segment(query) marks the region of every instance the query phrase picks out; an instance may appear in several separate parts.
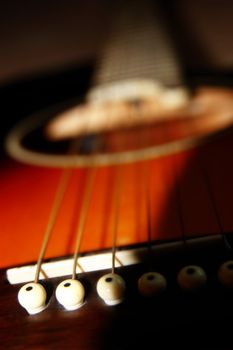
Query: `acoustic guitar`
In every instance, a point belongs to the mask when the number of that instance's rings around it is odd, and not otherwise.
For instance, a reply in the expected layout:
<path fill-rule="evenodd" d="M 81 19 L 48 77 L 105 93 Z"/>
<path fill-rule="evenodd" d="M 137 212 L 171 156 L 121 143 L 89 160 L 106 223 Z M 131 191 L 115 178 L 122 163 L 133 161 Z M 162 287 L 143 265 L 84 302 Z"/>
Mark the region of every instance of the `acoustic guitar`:
<path fill-rule="evenodd" d="M 232 153 L 233 91 L 225 87 L 199 87 L 193 91 L 186 85 L 167 29 L 165 17 L 156 3 L 148 8 L 146 3 L 130 2 L 116 9 L 116 17 L 109 40 L 101 53 L 91 85 L 85 96 L 59 103 L 21 121 L 9 131 L 5 140 L 7 155 L 3 160 L 1 169 L 0 240 L 1 249 L 0 347 L 6 349 L 119 349 L 148 348 L 163 349 L 171 346 L 186 349 L 233 349 L 231 333 L 231 316 L 233 309 L 233 264 L 231 238 L 233 226 L 232 206 L 233 190 L 232 182 L 233 174 Z"/>

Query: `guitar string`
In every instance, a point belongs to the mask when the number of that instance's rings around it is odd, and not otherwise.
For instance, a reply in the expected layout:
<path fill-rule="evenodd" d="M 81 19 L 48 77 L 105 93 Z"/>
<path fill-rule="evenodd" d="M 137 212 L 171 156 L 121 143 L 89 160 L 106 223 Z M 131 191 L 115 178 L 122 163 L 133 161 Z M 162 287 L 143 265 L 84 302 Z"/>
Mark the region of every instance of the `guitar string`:
<path fill-rule="evenodd" d="M 208 194 L 216 220 L 219 230 L 219 231 L 225 238 L 223 226 L 219 211 L 217 207 L 216 200 L 215 198 L 213 189 L 210 182 L 210 178 L 206 166 L 205 168 L 203 158 L 201 161 L 201 157 L 202 156 L 198 157 L 198 164 L 200 168 L 204 181 L 206 188 Z"/>
<path fill-rule="evenodd" d="M 152 264 L 152 230 L 151 203 L 150 192 L 149 173 L 150 175 L 149 168 L 149 161 L 145 158 L 144 161 L 141 165 L 142 169 L 142 177 L 143 189 L 143 193 L 145 197 L 146 213 L 147 237 L 147 260 L 149 264 L 149 268 L 152 269 L 151 262 Z M 141 145 L 139 146 L 143 148 L 145 143 L 145 140 L 150 141 L 151 137 L 151 129 L 146 128 L 143 134 L 141 129 L 139 140 L 140 144 Z M 139 108 L 138 114 L 139 113 L 140 114 L 140 103 L 136 103 L 135 107 Z"/>
<path fill-rule="evenodd" d="M 142 181 L 142 195 L 145 199 L 146 213 L 146 225 L 147 235 L 146 239 L 147 251 L 147 261 L 149 264 L 149 269 L 152 269 L 152 231 L 151 208 L 150 188 L 149 179 L 149 175 L 150 173 L 148 169 L 149 167 L 149 160 L 147 159 L 143 159 L 143 163 L 139 163 L 141 173 Z M 138 146 L 143 149 L 145 142 L 145 140 L 150 140 L 151 134 L 151 129 L 146 128 L 146 130 L 142 131 L 141 129 L 138 139 Z M 141 108 L 140 101 L 133 101 L 135 109 L 137 109 L 136 114 L 137 112 L 140 118 L 141 111 Z"/>
<path fill-rule="evenodd" d="M 76 274 L 78 258 L 80 250 L 82 237 L 83 237 L 88 211 L 91 199 L 91 195 L 93 187 L 96 174 L 96 169 L 97 168 L 93 167 L 92 168 L 88 170 L 87 181 L 87 182 L 84 195 L 83 202 L 80 215 L 80 218 L 76 228 L 76 239 L 74 252 L 73 259 L 73 266 L 72 279 L 76 279 Z"/>
<path fill-rule="evenodd" d="M 71 173 L 71 170 L 65 169 L 60 181 L 51 212 L 45 234 L 42 245 L 37 264 L 37 267 L 35 277 L 35 282 L 38 282 L 40 272 L 43 258 L 55 223 L 60 206 L 64 197 Z M 73 271 L 72 277 L 75 278 L 77 261 L 80 248 L 81 241 L 83 234 L 86 216 L 88 210 L 91 194 L 91 190 L 93 185 L 95 172 L 91 170 L 91 174 L 88 175 L 87 186 L 85 193 L 83 206 L 82 208 L 79 226 L 77 229 L 77 235 L 75 249 Z M 112 242 L 113 240 L 112 253 L 112 270 L 114 273 L 115 265 L 116 244 L 117 232 L 118 220 L 120 196 L 121 188 L 121 177 L 119 169 L 116 176 L 116 187 L 114 196 L 115 200 L 114 209 L 116 215 L 114 220 Z M 179 202 L 178 209 L 181 223 L 182 233 L 184 237 L 184 226 L 181 209 L 181 205 Z M 150 219 L 148 216 L 148 246 L 151 241 L 151 224 Z M 150 201 L 148 193 L 147 195 L 147 203 L 149 211 L 150 209 Z M 144 185 L 148 188 L 148 182 Z M 178 192 L 177 197 L 181 196 Z M 149 217 L 151 215 L 147 213 Z M 176 190 L 179 192 L 179 189 Z"/>
<path fill-rule="evenodd" d="M 181 233 L 181 238 L 183 241 L 184 245 L 186 245 L 187 241 L 186 243 L 185 225 L 184 221 L 182 205 L 181 194 L 181 189 L 180 180 L 177 173 L 176 168 L 176 163 L 174 157 L 171 162 L 172 166 L 172 173 L 174 181 L 174 185 L 175 191 L 174 191 L 178 217 Z"/>
<path fill-rule="evenodd" d="M 51 211 L 49 217 L 46 229 L 44 235 L 41 248 L 39 254 L 39 256 L 37 262 L 35 275 L 34 282 L 38 283 L 42 264 L 47 247 L 52 234 L 53 229 L 57 218 L 59 209 L 64 198 L 65 193 L 68 185 L 69 180 L 71 176 L 72 170 L 71 168 L 65 168 L 62 173 L 57 189 L 54 199 Z"/>
<path fill-rule="evenodd" d="M 207 163 L 203 160 L 204 156 L 200 154 L 198 158 L 198 164 L 201 170 L 201 171 L 204 181 L 207 191 L 212 207 L 216 220 L 219 230 L 219 231 L 223 238 L 224 248 L 225 246 L 226 251 L 231 252 L 231 256 L 232 254 L 232 246 L 228 239 L 228 238 L 224 231 L 224 227 L 221 218 L 220 212 L 219 212 L 214 193 L 213 187 L 211 184 L 210 177 L 207 168 L 207 166 L 203 165 Z"/>
<path fill-rule="evenodd" d="M 76 278 L 77 265 L 79 253 L 80 253 L 81 243 L 84 233 L 87 216 L 90 204 L 93 187 L 97 169 L 94 162 L 88 170 L 87 181 L 79 221 L 77 225 L 76 232 L 76 239 L 73 260 L 72 279 Z M 119 207 L 122 175 L 121 174 L 121 166 L 118 165 L 116 171 L 115 185 L 115 189 L 113 198 L 114 210 L 113 208 L 114 216 L 114 221 L 112 231 L 112 273 L 116 272 L 115 271 L 116 251 L 117 232 L 119 216 Z M 98 149 L 91 149 L 91 155 L 98 153 Z M 106 145 L 100 143 L 99 147 L 105 149 Z"/>
<path fill-rule="evenodd" d="M 45 232 L 45 233 L 38 259 L 34 282 L 38 282 L 44 255 L 55 224 L 59 209 L 63 200 L 68 184 L 71 175 L 72 169 L 66 168 L 63 172 L 59 182 L 51 212 Z M 80 250 L 80 246 L 83 233 L 92 190 L 95 174 L 95 170 L 93 167 L 88 176 L 87 185 L 84 197 L 83 206 L 81 211 L 79 224 L 76 231 L 77 232 L 75 248 L 72 278 L 75 280 L 78 255 Z M 113 226 L 112 243 L 112 273 L 114 273 L 115 269 L 116 241 L 119 216 L 119 201 L 121 189 L 121 172 L 119 166 L 117 170 L 114 198 L 114 207 L 115 217 Z M 201 165 L 202 172 L 206 183 L 207 189 L 219 227 L 221 233 L 223 233 L 223 229 L 222 225 L 210 185 L 208 176 L 202 164 Z M 146 179 L 144 179 L 144 183 L 147 200 L 148 242 L 148 251 L 151 255 L 151 229 L 150 210 L 149 187 Z M 180 200 L 180 194 L 177 174 L 175 174 L 176 192 L 178 207 L 178 213 L 182 231 L 182 235 L 185 243 L 184 225 L 182 215 L 182 210 Z M 145 178 L 147 172 L 144 165 L 143 171 Z"/>
<path fill-rule="evenodd" d="M 149 165 L 147 161 L 144 165 L 143 163 L 143 177 L 144 187 L 144 191 L 146 198 L 146 208 L 147 232 L 147 244 L 148 258 L 149 264 L 151 264 L 152 258 L 152 229 L 151 210 L 151 203 L 150 192 L 149 175 L 149 171 L 148 169 Z"/>
<path fill-rule="evenodd" d="M 117 238 L 117 234 L 119 219 L 120 200 L 120 196 L 122 189 L 122 167 L 118 166 L 117 165 L 115 180 L 115 188 L 113 198 L 113 204 L 114 220 L 112 228 L 112 274 L 116 273 L 115 272 L 116 251 Z"/>
<path fill-rule="evenodd" d="M 220 233 L 225 239 L 225 236 L 222 222 L 219 211 L 217 207 L 216 201 L 214 195 L 213 189 L 210 182 L 210 178 L 206 168 L 204 165 L 205 162 L 204 162 L 200 153 L 202 150 L 202 148 L 199 148 L 199 156 L 197 159 L 197 165 L 198 165 L 202 175 L 207 193 L 208 197 L 209 197 L 212 208 L 218 227 Z M 178 207 L 178 213 L 184 244 L 186 244 L 185 226 L 183 217 L 182 212 L 182 205 L 180 189 L 180 182 L 177 175 L 176 171 L 174 171 L 174 176 L 176 187 L 176 200 Z M 173 164 L 173 170 L 174 168 L 174 162 Z"/>
<path fill-rule="evenodd" d="M 206 187 L 210 200 L 214 213 L 219 229 L 220 233 L 223 235 L 224 235 L 224 231 L 221 218 L 218 210 L 216 201 L 214 195 L 212 187 L 210 183 L 210 178 L 206 168 L 205 167 L 202 161 L 199 158 L 199 166 L 200 166 Z"/>
<path fill-rule="evenodd" d="M 62 172 L 56 191 L 53 202 L 52 206 L 43 238 L 41 247 L 37 261 L 36 266 L 36 270 L 34 280 L 35 283 L 38 283 L 43 261 L 44 259 L 45 253 L 55 225 L 59 210 L 63 201 L 73 169 L 68 167 L 65 167 Z M 74 154 L 80 146 L 80 142 L 77 138 L 70 143 L 67 155 Z"/>

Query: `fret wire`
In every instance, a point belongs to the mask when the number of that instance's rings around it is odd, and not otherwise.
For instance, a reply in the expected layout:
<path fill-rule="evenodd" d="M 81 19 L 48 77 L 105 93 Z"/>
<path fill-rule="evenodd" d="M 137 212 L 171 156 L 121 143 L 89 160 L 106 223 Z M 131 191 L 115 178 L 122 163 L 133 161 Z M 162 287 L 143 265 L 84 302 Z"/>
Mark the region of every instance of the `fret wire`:
<path fill-rule="evenodd" d="M 72 170 L 71 168 L 65 168 L 62 173 L 57 189 L 52 207 L 43 239 L 43 240 L 37 263 L 34 282 L 38 283 L 43 259 L 45 254 L 48 243 L 50 238 L 57 218 L 58 212 L 64 197 L 68 184 L 69 180 L 71 176 Z"/>
<path fill-rule="evenodd" d="M 124 2 L 122 8 L 118 6 L 115 12 L 115 16 L 112 21 L 112 28 L 110 28 L 111 38 L 102 50 L 102 54 L 97 62 L 97 70 L 93 80 L 94 85 L 102 84 L 123 79 L 137 78 L 140 77 L 151 79 L 152 78 L 161 81 L 165 84 L 172 85 L 177 85 L 182 84 L 183 79 L 183 75 L 177 52 L 172 43 L 164 12 L 160 7 L 153 2 L 147 0 L 143 2 L 134 1 L 125 6 Z"/>
<path fill-rule="evenodd" d="M 81 242 L 83 235 L 89 207 L 90 203 L 91 195 L 96 174 L 96 169 L 97 168 L 93 167 L 92 168 L 88 170 L 88 175 L 86 187 L 85 191 L 84 196 L 80 217 L 76 230 L 76 240 L 74 253 L 73 260 L 73 266 L 72 279 L 76 279 L 76 272 L 78 257 L 80 250 Z"/>
<path fill-rule="evenodd" d="M 112 226 L 112 273 L 116 272 L 115 271 L 115 260 L 116 250 L 117 232 L 119 216 L 120 195 L 121 191 L 122 183 L 122 169 L 119 165 L 116 170 L 116 176 L 115 185 L 114 198 L 113 196 L 114 204 L 114 208 L 113 212 L 115 213 L 114 218 L 114 222 Z"/>

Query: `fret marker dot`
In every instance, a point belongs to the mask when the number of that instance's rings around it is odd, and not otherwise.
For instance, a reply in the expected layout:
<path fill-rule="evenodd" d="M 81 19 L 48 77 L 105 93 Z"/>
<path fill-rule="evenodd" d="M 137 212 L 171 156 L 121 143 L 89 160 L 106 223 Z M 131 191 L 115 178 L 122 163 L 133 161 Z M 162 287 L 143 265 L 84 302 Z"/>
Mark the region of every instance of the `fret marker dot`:
<path fill-rule="evenodd" d="M 85 290 L 81 282 L 77 280 L 73 279 L 68 279 L 64 281 L 63 281 L 57 286 L 56 291 L 56 297 L 59 303 L 66 309 L 70 311 L 75 310 L 82 306 L 84 302 Z"/>
<path fill-rule="evenodd" d="M 18 294 L 18 300 L 21 306 L 25 308 L 29 314 L 36 314 L 42 311 L 46 308 L 46 304 L 47 294 L 45 289 L 41 284 L 32 282 L 21 287 Z"/>
<path fill-rule="evenodd" d="M 157 295 L 161 293 L 165 290 L 167 286 L 167 282 L 164 276 L 159 273 L 155 272 L 147 272 L 140 277 L 138 281 L 138 289 L 140 294 L 146 297 L 151 297 L 155 295 Z"/>
<path fill-rule="evenodd" d="M 125 282 L 121 276 L 117 274 L 113 273 L 109 273 L 109 274 L 103 276 L 98 280 L 97 285 L 97 292 L 101 299 L 103 299 L 106 304 L 109 305 L 116 305 L 122 302 L 124 298 L 125 292 L 126 287 Z"/>

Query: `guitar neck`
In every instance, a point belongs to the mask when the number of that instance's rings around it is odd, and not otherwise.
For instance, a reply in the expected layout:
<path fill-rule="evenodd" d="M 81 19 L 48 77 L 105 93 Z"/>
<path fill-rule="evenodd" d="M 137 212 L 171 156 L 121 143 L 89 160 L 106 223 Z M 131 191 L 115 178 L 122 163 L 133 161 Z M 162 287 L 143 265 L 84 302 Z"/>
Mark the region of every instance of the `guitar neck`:
<path fill-rule="evenodd" d="M 155 80 L 169 86 L 173 86 L 182 85 L 183 80 L 182 71 L 179 61 L 178 55 L 176 51 L 166 22 L 167 18 L 158 2 L 146 1 L 135 1 L 123 2 L 117 3 L 114 9 L 115 16 L 114 17 L 107 42 L 102 51 L 97 63 L 96 73 L 93 80 L 94 85 L 101 85 L 123 80 L 139 78 Z"/>

